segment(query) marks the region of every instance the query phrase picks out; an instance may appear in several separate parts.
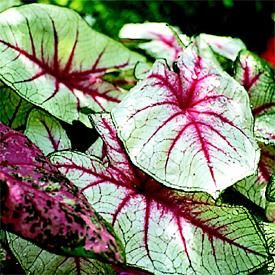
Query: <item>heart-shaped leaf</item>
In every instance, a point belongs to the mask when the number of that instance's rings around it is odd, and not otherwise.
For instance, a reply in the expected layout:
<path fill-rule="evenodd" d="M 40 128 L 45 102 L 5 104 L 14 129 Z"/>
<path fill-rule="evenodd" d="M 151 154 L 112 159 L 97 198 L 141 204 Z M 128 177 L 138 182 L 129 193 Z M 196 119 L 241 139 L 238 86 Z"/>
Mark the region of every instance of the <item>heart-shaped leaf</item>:
<path fill-rule="evenodd" d="M 202 193 L 192 194 L 177 191 L 164 187 L 132 165 L 121 143 L 118 139 L 115 128 L 109 115 L 93 115 L 94 124 L 105 143 L 109 162 L 106 168 L 98 158 L 88 156 L 81 153 L 66 151 L 54 153 L 51 158 L 58 168 L 79 186 L 90 202 L 112 225 L 125 244 L 126 260 L 128 264 L 148 270 L 155 274 L 222 274 L 247 274 L 247 270 L 253 270 L 263 265 L 268 260 L 264 241 L 253 220 L 249 213 L 244 208 L 218 205 L 208 196 Z"/>
<path fill-rule="evenodd" d="M 58 120 L 49 115 L 43 111 L 35 109 L 29 115 L 26 129 L 24 133 L 36 146 L 38 146 L 41 151 L 46 155 L 55 151 L 67 149 L 71 149 L 71 143 L 65 131 L 62 127 Z"/>
<path fill-rule="evenodd" d="M 0 122 L 1 122 L 9 126 L 14 129 L 19 130 L 24 130 L 26 125 L 27 119 L 29 113 L 33 107 L 33 105 L 23 99 L 19 96 L 13 91 L 9 88 L 4 86 L 5 87 L 0 87 Z"/>
<path fill-rule="evenodd" d="M 0 124 L 0 173 L 1 195 L 1 223 L 4 229 L 13 232 L 26 239 L 32 241 L 43 248 L 56 253 L 81 256 L 96 257 L 106 260 L 113 261 L 123 261 L 123 255 L 119 240 L 113 234 L 109 224 L 106 224 L 100 216 L 93 210 L 84 197 L 75 186 L 59 173 L 57 169 L 47 160 L 38 148 L 34 145 L 22 134 Z"/>
<path fill-rule="evenodd" d="M 110 71 L 132 69 L 138 60 L 145 60 L 141 56 L 130 51 L 120 44 L 105 36 L 92 30 L 78 14 L 68 9 L 50 5 L 32 4 L 10 9 L 0 14 L 0 62 L 1 72 L 0 79 L 6 84 L 15 89 L 18 94 L 34 104 L 43 108 L 58 118 L 70 123 L 74 120 L 80 120 L 90 126 L 85 109 L 88 107 L 94 111 L 110 110 L 114 104 L 118 103 L 124 94 L 118 86 L 103 80 L 103 76 Z"/>
<path fill-rule="evenodd" d="M 118 106 L 111 111 L 118 131 L 118 135 L 124 144 L 132 162 L 158 180 L 166 186 L 187 191 L 205 191 L 215 197 L 225 188 L 250 175 L 256 171 L 259 154 L 253 135 L 253 120 L 246 91 L 228 75 L 202 57 L 195 43 L 184 50 L 183 54 L 177 62 L 178 72 L 170 71 L 163 61 L 157 61 L 149 75 L 135 86 Z"/>

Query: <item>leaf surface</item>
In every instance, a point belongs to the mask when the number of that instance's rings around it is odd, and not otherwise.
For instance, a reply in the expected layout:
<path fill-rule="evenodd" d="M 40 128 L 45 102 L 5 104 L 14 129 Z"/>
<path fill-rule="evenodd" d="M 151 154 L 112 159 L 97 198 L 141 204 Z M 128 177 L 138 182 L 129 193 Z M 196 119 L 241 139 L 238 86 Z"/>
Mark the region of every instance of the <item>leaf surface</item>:
<path fill-rule="evenodd" d="M 275 84 L 274 73 L 270 67 L 262 60 L 254 54 L 246 50 L 242 50 L 239 56 L 235 66 L 235 79 L 247 90 L 253 110 L 254 115 L 256 119 L 255 126 L 257 130 L 257 121 L 261 116 L 265 115 L 274 115 L 275 109 Z M 274 129 L 274 125 L 270 119 L 268 125 Z"/>
<path fill-rule="evenodd" d="M 267 145 L 260 143 L 261 155 L 259 163 L 257 172 L 251 176 L 247 177 L 236 184 L 234 186 L 235 189 L 246 197 L 254 203 L 263 208 L 266 208 L 266 190 L 270 180 L 271 175 L 275 170 L 275 148 L 271 145 Z"/>
<path fill-rule="evenodd" d="M 157 61 L 149 75 L 135 86 L 118 106 L 112 110 L 112 115 L 120 137 L 133 163 L 166 186 L 186 191 L 205 191 L 216 198 L 222 190 L 255 172 L 259 156 L 257 145 L 253 135 L 253 120 L 246 91 L 228 75 L 202 57 L 196 46 L 193 44 L 187 48 L 177 62 L 178 72 L 171 71 L 162 61 Z"/>
<path fill-rule="evenodd" d="M 218 36 L 206 34 L 205 35 L 204 33 L 199 35 L 200 39 L 204 40 L 211 48 L 214 52 L 232 61 L 234 61 L 238 55 L 238 54 L 241 50 L 246 49 L 246 47 L 244 43 L 239 39 L 235 38 L 222 36 Z"/>
<path fill-rule="evenodd" d="M 236 189 L 256 204 L 264 208 L 266 207 L 266 188 L 270 180 L 271 175 L 275 170 L 275 122 L 275 88 L 274 73 L 267 64 L 254 54 L 246 50 L 240 51 L 240 53 L 235 65 L 235 77 L 238 82 L 245 87 L 248 93 L 253 110 L 255 121 L 254 130 L 256 138 L 259 143 L 261 151 L 261 156 L 257 173 L 253 176 L 246 179 L 240 182 L 236 185 Z"/>
<path fill-rule="evenodd" d="M 0 122 L 4 123 L 14 129 L 20 130 L 24 130 L 26 125 L 27 119 L 29 113 L 33 107 L 33 105 L 23 99 L 8 87 L 0 87 Z"/>
<path fill-rule="evenodd" d="M 251 216 L 245 209 L 227 206 L 216 206 L 214 201 L 204 193 L 191 194 L 177 191 L 164 187 L 152 178 L 133 166 L 117 136 L 115 128 L 109 115 L 93 115 L 94 125 L 100 134 L 106 146 L 109 164 L 105 165 L 96 157 L 90 157 L 81 153 L 66 151 L 58 152 L 51 155 L 51 159 L 59 169 L 71 179 L 82 191 L 86 196 L 91 204 L 111 223 L 125 245 L 126 259 L 127 264 L 147 270 L 155 274 L 222 274 L 247 274 L 247 270 L 253 270 L 264 264 L 267 259 L 264 242 Z"/>
<path fill-rule="evenodd" d="M 71 148 L 71 143 L 65 131 L 62 127 L 58 120 L 43 111 L 35 109 L 29 114 L 28 121 L 26 129 L 24 133 L 45 155 L 47 155 L 52 152 Z"/>
<path fill-rule="evenodd" d="M 110 265 L 105 264 L 99 261 L 93 259 L 78 257 L 67 257 L 54 254 L 42 249 L 28 241 L 21 238 L 13 234 L 9 233 L 8 236 L 8 241 L 11 249 L 14 254 L 18 260 L 24 270 L 27 274 L 38 275 L 44 274 L 59 275 L 85 275 L 83 274 L 92 275 L 106 274 L 110 275 L 115 274 L 113 270 Z"/>
<path fill-rule="evenodd" d="M 74 120 L 80 120 L 88 126 L 90 126 L 87 115 L 83 110 L 88 107 L 94 111 L 110 110 L 124 95 L 123 91 L 118 86 L 104 80 L 102 76 L 111 71 L 132 69 L 137 61 L 145 59 L 139 55 L 131 52 L 120 44 L 105 36 L 92 30 L 78 14 L 68 9 L 49 5 L 33 4 L 10 9 L 0 14 L 0 66 L 1 70 L 0 79 L 6 84 L 15 89 L 18 94 L 34 104 L 41 107 L 60 119 L 70 123 Z"/>
<path fill-rule="evenodd" d="M 38 148 L 34 145 L 22 134 L 13 130 L 0 123 L 0 173 L 1 195 L 1 223 L 4 229 L 17 234 L 22 237 L 35 243 L 43 248 L 56 253 L 81 256 L 96 257 L 106 260 L 113 261 L 123 261 L 123 253 L 118 239 L 113 235 L 112 230 L 97 213 L 93 210 L 84 197 L 74 185 L 63 176 L 59 172 L 44 156 Z"/>
<path fill-rule="evenodd" d="M 266 192 L 267 201 L 266 208 L 266 216 L 269 221 L 274 222 L 275 222 L 275 166 L 273 172 L 273 173 L 271 177 L 270 176 L 270 181 L 267 187 Z M 273 254 L 275 254 L 274 252 Z M 274 238 L 275 240 L 275 237 Z"/>
<path fill-rule="evenodd" d="M 0 4 L 0 12 L 5 10 L 11 7 L 20 5 L 21 4 L 23 3 L 19 0 L 4 0 L 6 1 L 1 1 Z"/>
<path fill-rule="evenodd" d="M 120 31 L 119 36 L 121 39 L 150 40 L 149 42 L 142 42 L 138 44 L 139 48 L 144 50 L 150 55 L 155 58 L 164 58 L 167 60 L 168 64 L 172 64 L 177 59 L 179 55 L 182 51 L 182 47 L 178 41 L 174 33 L 181 34 L 180 30 L 176 27 L 170 27 L 165 23 L 148 22 L 139 24 L 138 23 L 130 24 L 125 24 Z M 189 42 L 189 38 L 185 35 L 181 35 L 181 39 L 183 43 L 187 44 Z"/>

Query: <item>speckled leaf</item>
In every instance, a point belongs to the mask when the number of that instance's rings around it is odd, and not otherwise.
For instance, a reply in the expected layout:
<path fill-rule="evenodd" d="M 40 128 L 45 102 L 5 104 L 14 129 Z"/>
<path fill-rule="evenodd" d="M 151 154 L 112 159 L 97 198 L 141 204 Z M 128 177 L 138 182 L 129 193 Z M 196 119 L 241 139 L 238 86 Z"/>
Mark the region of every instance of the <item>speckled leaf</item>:
<path fill-rule="evenodd" d="M 109 162 L 107 167 L 97 158 L 80 153 L 65 151 L 53 154 L 51 159 L 61 171 L 67 175 L 75 184 L 79 186 L 90 202 L 112 225 L 125 244 L 126 260 L 128 264 L 148 270 L 157 275 L 162 274 L 245 274 L 263 265 L 267 260 L 266 248 L 261 233 L 256 229 L 254 220 L 246 210 L 238 207 L 219 206 L 208 196 L 204 193 L 191 194 L 177 191 L 164 187 L 132 165 L 121 143 L 118 139 L 114 125 L 108 115 L 94 115 L 93 120 L 95 125 L 105 143 Z"/>
<path fill-rule="evenodd" d="M 178 70 L 175 72 L 169 69 L 163 61 L 157 61 L 148 77 L 137 84 L 117 107 L 112 110 L 112 116 L 118 130 L 118 135 L 124 144 L 132 162 L 158 180 L 166 186 L 187 191 L 205 191 L 216 198 L 222 190 L 255 172 L 259 156 L 258 148 L 253 135 L 253 120 L 246 91 L 233 79 L 221 70 L 201 57 L 199 52 L 194 44 L 186 48 L 177 63 Z"/>
<path fill-rule="evenodd" d="M 14 88 L 19 95 L 38 106 L 46 110 L 58 118 L 70 123 L 74 120 L 80 120 L 89 127 L 86 109 L 88 108 L 94 111 L 110 110 L 124 95 L 123 91 L 117 86 L 102 79 L 107 72 L 118 70 L 126 70 L 134 67 L 138 60 L 145 60 L 141 56 L 130 51 L 117 42 L 91 29 L 88 25 L 78 14 L 71 10 L 55 6 L 38 4 L 33 4 L 10 9 L 0 14 L 0 79 L 6 84 Z"/>
<path fill-rule="evenodd" d="M 61 254 L 95 257 L 111 261 L 123 261 L 120 243 L 113 234 L 109 224 L 105 224 L 104 220 L 93 210 L 84 197 L 74 185 L 63 176 L 59 172 L 44 156 L 38 148 L 33 144 L 22 134 L 13 130 L 0 123 L 0 173 L 1 195 L 1 224 L 4 229 L 17 234 L 22 237 L 35 243 L 45 249 Z"/>
<path fill-rule="evenodd" d="M 108 265 L 93 259 L 86 258 L 80 257 L 67 257 L 54 254 L 42 249 L 28 241 L 25 240 L 13 234 L 8 233 L 8 241 L 11 249 L 14 254 L 24 270 L 26 274 L 39 275 L 43 274 L 58 275 L 85 275 L 83 274 L 92 275 L 106 274 L 110 275 L 115 274 L 112 268 Z"/>
<path fill-rule="evenodd" d="M 176 37 L 171 28 L 178 34 L 181 33 L 179 29 L 175 27 L 170 27 L 165 23 L 147 22 L 140 24 L 128 24 L 124 25 L 120 31 L 119 36 L 122 39 L 151 40 L 148 42 L 142 42 L 138 44 L 138 47 L 146 51 L 147 53 L 155 58 L 165 58 L 170 65 L 177 59 L 179 55 L 182 51 L 182 46 L 178 42 Z M 186 44 L 189 42 L 189 38 L 187 36 L 181 35 L 181 40 Z"/>
<path fill-rule="evenodd" d="M 272 69 L 262 60 L 254 54 L 246 50 L 242 50 L 240 54 L 235 66 L 235 77 L 238 82 L 245 87 L 249 95 L 255 118 L 255 134 L 258 140 L 269 143 L 272 142 L 275 144 L 275 125 L 274 121 L 275 117 L 275 84 L 274 73 Z"/>
<path fill-rule="evenodd" d="M 26 125 L 27 117 L 30 111 L 33 107 L 34 106 L 20 97 L 13 91 L 10 88 L 6 87 L 0 87 L 0 122 L 4 123 L 14 129 L 19 130 L 24 130 Z"/>
<path fill-rule="evenodd" d="M 241 50 L 246 49 L 246 47 L 244 43 L 239 39 L 235 38 L 222 36 L 218 36 L 206 34 L 200 34 L 199 37 L 207 43 L 211 48 L 214 52 L 232 61 L 234 61 L 238 55 L 238 54 Z"/>
<path fill-rule="evenodd" d="M 24 133 L 45 155 L 47 155 L 52 152 L 60 150 L 69 149 L 71 148 L 71 143 L 65 131 L 62 127 L 58 120 L 49 115 L 43 111 L 35 109 L 29 115 L 26 129 Z"/>
<path fill-rule="evenodd" d="M 270 180 L 271 175 L 275 170 L 275 149 L 273 145 L 268 145 L 260 143 L 261 155 L 259 163 L 257 172 L 253 175 L 246 178 L 234 185 L 234 188 L 250 200 L 262 208 L 266 208 L 266 189 L 268 184 Z"/>

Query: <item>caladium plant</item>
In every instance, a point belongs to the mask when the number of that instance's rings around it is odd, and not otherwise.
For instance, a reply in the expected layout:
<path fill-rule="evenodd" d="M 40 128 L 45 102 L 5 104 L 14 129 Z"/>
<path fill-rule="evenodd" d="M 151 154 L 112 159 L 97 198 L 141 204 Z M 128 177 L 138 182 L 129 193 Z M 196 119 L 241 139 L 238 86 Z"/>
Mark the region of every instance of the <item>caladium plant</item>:
<path fill-rule="evenodd" d="M 131 163 L 121 143 L 118 139 L 115 128 L 109 115 L 98 115 L 93 117 L 94 124 L 106 145 L 109 162 L 107 167 L 97 158 L 68 151 L 56 153 L 51 156 L 51 160 L 81 189 L 91 203 L 114 227 L 124 242 L 127 260 L 129 264 L 147 269 L 155 274 L 162 274 L 166 273 L 175 274 L 203 274 L 207 272 L 213 274 L 219 274 L 222 270 L 234 274 L 241 274 L 245 271 L 262 264 L 265 257 L 264 243 L 254 229 L 254 225 L 247 212 L 241 208 L 229 208 L 224 205 L 216 205 L 213 199 L 206 195 L 185 193 L 166 188 L 152 178 L 141 171 Z M 239 255 L 235 261 L 234 266 L 226 261 L 234 255 Z M 247 230 L 245 234 L 241 233 L 244 226 Z"/>
<path fill-rule="evenodd" d="M 262 59 L 247 50 L 240 39 L 202 34 L 189 38 L 176 27 L 171 27 L 164 23 L 127 24 L 120 33 L 122 39 L 146 39 L 137 45 L 151 55 L 150 63 L 146 58 L 115 41 L 91 29 L 79 15 L 71 10 L 49 5 L 32 4 L 10 9 L 0 13 L 0 151 L 1 221 L 6 232 L 1 236 L 26 273 L 39 274 L 246 274 L 254 272 L 271 275 L 274 269 L 274 190 L 275 150 L 274 107 L 275 101 L 274 72 Z M 85 145 L 77 143 L 71 133 L 82 135 L 75 125 L 82 125 L 85 135 L 91 135 Z M 234 189 L 245 196 L 250 203 L 236 197 Z M 152 66 L 153 57 L 157 59 Z"/>

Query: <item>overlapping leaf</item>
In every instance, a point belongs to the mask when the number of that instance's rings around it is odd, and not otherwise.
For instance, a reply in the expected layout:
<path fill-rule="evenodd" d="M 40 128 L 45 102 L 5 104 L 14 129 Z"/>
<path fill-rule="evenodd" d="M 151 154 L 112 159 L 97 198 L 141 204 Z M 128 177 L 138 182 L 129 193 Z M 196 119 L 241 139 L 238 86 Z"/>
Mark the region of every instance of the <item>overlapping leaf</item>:
<path fill-rule="evenodd" d="M 31 112 L 29 116 L 26 131 L 23 133 L 46 155 L 55 151 L 67 149 L 71 149 L 71 143 L 65 131 L 62 127 L 60 123 L 56 119 L 44 112 L 36 109 Z"/>
<path fill-rule="evenodd" d="M 6 84 L 14 88 L 18 94 L 33 103 L 43 108 L 60 119 L 70 123 L 74 120 L 80 120 L 89 126 L 86 111 L 82 110 L 88 107 L 94 111 L 110 110 L 114 104 L 118 103 L 124 95 L 123 91 L 117 86 L 102 79 L 108 71 L 132 69 L 138 60 L 144 60 L 144 58 L 128 50 L 118 43 L 103 35 L 92 30 L 79 15 L 71 10 L 55 6 L 34 4 L 8 9 L 0 15 L 0 79 Z"/>
<path fill-rule="evenodd" d="M 216 206 L 213 200 L 205 194 L 191 194 L 180 192 L 164 187 L 132 165 L 121 143 L 118 139 L 115 128 L 109 115 L 93 115 L 93 121 L 105 144 L 109 162 L 108 166 L 102 164 L 100 159 L 75 152 L 65 151 L 53 154 L 51 159 L 61 171 L 67 175 L 76 185 L 80 187 L 90 202 L 107 220 L 113 224 L 114 228 L 124 242 L 127 263 L 150 271 L 156 274 L 246 274 L 248 270 L 252 270 L 263 265 L 267 260 L 264 241 L 255 226 L 253 219 L 243 208 L 223 206 Z"/>
<path fill-rule="evenodd" d="M 275 150 L 274 146 L 270 145 L 260 144 L 261 154 L 260 160 L 259 162 L 258 169 L 255 174 L 246 178 L 234 185 L 234 188 L 253 202 L 262 208 L 266 208 L 266 189 L 269 182 L 271 174 L 275 171 Z"/>
<path fill-rule="evenodd" d="M 115 274 L 112 268 L 108 265 L 93 259 L 78 257 L 67 257 L 54 254 L 42 249 L 39 247 L 13 234 L 8 234 L 8 241 L 11 249 L 14 254 L 18 260 L 24 270 L 27 274 L 38 275 L 44 274 L 59 275 L 85 275 L 83 274 L 91 275 L 106 274 L 110 275 Z"/>
<path fill-rule="evenodd" d="M 213 50 L 220 62 L 224 63 L 228 63 L 228 60 L 234 61 L 241 50 L 247 48 L 240 39 L 230 37 L 210 35 L 208 34 L 201 34 L 195 38 L 190 38 L 180 33 L 182 32 L 176 27 L 170 27 L 164 23 L 158 23 L 148 22 L 140 24 L 128 24 L 124 25 L 119 34 L 120 38 L 124 39 L 127 44 L 127 39 L 134 40 L 140 40 L 138 47 L 146 51 L 147 53 L 155 58 L 165 58 L 170 66 L 175 61 L 176 61 L 179 55 L 186 46 L 193 40 L 200 42 L 202 41 Z M 142 40 L 151 40 L 148 42 L 142 42 Z"/>
<path fill-rule="evenodd" d="M 147 22 L 140 24 L 128 24 L 124 25 L 120 31 L 119 36 L 121 39 L 150 40 L 150 41 L 139 43 L 138 47 L 146 51 L 147 53 L 155 58 L 165 58 L 170 65 L 177 59 L 179 55 L 182 51 L 182 46 L 177 40 L 175 33 L 179 34 L 181 33 L 179 29 L 175 27 L 170 27 L 165 23 Z M 189 40 L 188 36 L 181 35 L 182 43 L 188 44 Z"/>
<path fill-rule="evenodd" d="M 4 87 L 0 87 L 0 122 L 4 123 L 14 129 L 20 130 L 24 130 L 26 125 L 27 118 L 29 113 L 33 107 L 33 105 L 23 99 L 10 89 L 10 88 L 3 86 Z"/>
<path fill-rule="evenodd" d="M 75 186 L 59 173 L 57 169 L 47 160 L 38 148 L 34 145 L 22 134 L 13 130 L 0 123 L 0 173 L 1 195 L 1 224 L 4 229 L 15 233 L 24 238 L 32 241 L 38 245 L 48 250 L 63 254 L 92 257 L 96 257 L 111 261 L 123 261 L 123 255 L 120 243 L 113 234 L 111 229 L 95 211 L 93 210 L 84 197 Z"/>
<path fill-rule="evenodd" d="M 254 176 L 240 182 L 236 185 L 236 189 L 255 203 L 264 208 L 265 208 L 266 198 L 265 194 L 267 185 L 270 179 L 271 174 L 275 171 L 275 119 L 275 85 L 273 72 L 268 65 L 255 55 L 248 51 L 241 51 L 238 59 L 236 63 L 236 70 L 235 77 L 247 90 L 252 106 L 255 119 L 255 125 L 254 127 L 255 135 L 260 145 L 261 151 L 261 157 L 257 173 Z"/>
<path fill-rule="evenodd" d="M 178 72 L 171 71 L 162 61 L 157 61 L 149 75 L 135 86 L 118 106 L 112 110 L 112 116 L 118 130 L 118 135 L 124 144 L 132 162 L 168 187 L 189 191 L 205 191 L 216 197 L 224 189 L 239 180 L 255 172 L 259 156 L 256 142 L 253 136 L 253 120 L 246 91 L 228 75 L 201 57 L 197 45 L 193 44 L 187 48 L 177 62 Z"/>
<path fill-rule="evenodd" d="M 59 275 L 111 275 L 115 274 L 126 275 L 151 275 L 150 274 L 142 270 L 125 266 L 120 264 L 107 264 L 94 259 L 92 259 L 81 257 L 67 257 L 58 255 L 48 252 L 25 240 L 13 234 L 9 233 L 8 236 L 8 241 L 11 249 L 14 254 L 27 274 L 38 275 L 44 274 Z"/>
<path fill-rule="evenodd" d="M 246 47 L 244 43 L 239 39 L 235 38 L 222 36 L 218 36 L 206 34 L 201 34 L 200 33 L 199 38 L 205 41 L 211 48 L 214 52 L 232 61 L 234 61 L 238 55 L 238 54 L 241 50 L 246 49 Z"/>
<path fill-rule="evenodd" d="M 270 67 L 267 64 L 254 54 L 246 50 L 240 52 L 240 54 L 235 67 L 235 78 L 241 85 L 245 87 L 249 95 L 255 118 L 255 133 L 258 139 L 263 142 L 271 142 L 275 144 L 275 136 L 274 132 L 275 128 L 274 124 L 275 104 L 275 84 L 274 73 Z"/>

